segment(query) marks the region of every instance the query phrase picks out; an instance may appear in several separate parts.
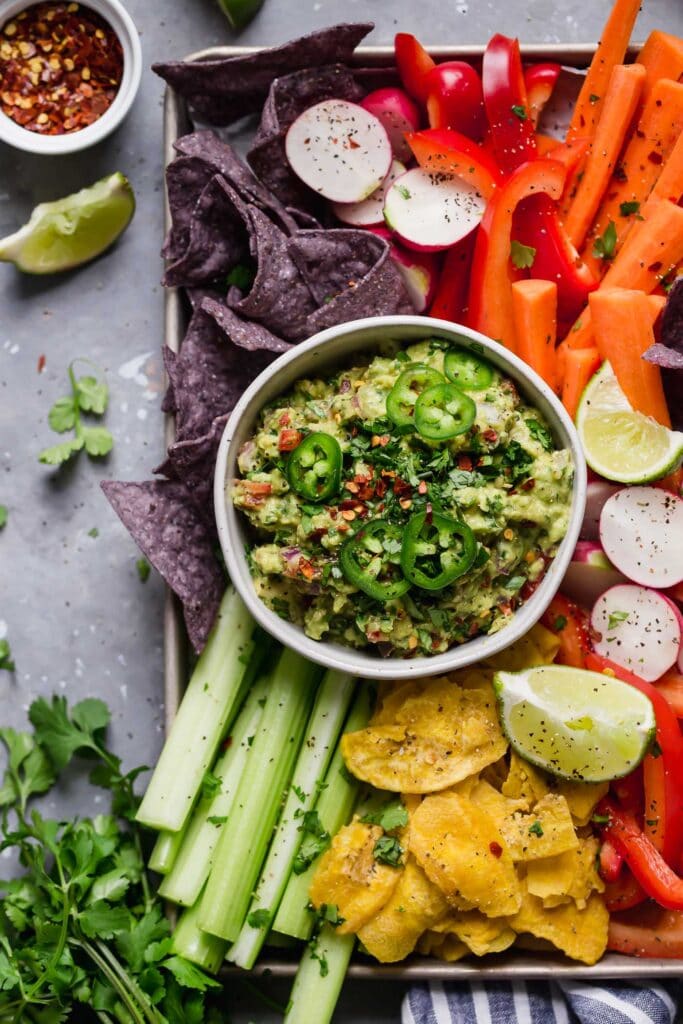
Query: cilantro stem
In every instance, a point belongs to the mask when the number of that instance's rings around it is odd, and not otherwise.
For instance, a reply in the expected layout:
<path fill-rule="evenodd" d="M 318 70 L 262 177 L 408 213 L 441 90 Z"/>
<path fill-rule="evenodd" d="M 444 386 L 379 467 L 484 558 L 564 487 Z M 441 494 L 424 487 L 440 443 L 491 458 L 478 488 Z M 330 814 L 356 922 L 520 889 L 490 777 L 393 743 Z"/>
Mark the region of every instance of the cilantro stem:
<path fill-rule="evenodd" d="M 83 436 L 79 405 L 78 400 L 78 390 L 72 362 L 68 367 L 68 374 L 72 391 L 74 415 L 74 430 L 76 438 L 81 440 Z"/>
<path fill-rule="evenodd" d="M 121 980 L 122 984 L 128 985 L 130 991 L 140 1004 L 148 1017 L 155 1024 L 160 1024 L 164 1020 L 153 1007 L 148 997 L 133 978 L 128 974 L 121 964 L 108 947 L 98 940 L 95 945 L 101 956 L 110 964 L 111 968 Z"/>
<path fill-rule="evenodd" d="M 149 1021 L 155 1024 L 159 1021 L 159 1017 L 150 1017 L 144 1010 L 141 1016 L 140 1008 L 134 1001 L 131 995 L 122 984 L 116 974 L 101 955 L 98 950 L 85 939 L 73 940 L 73 944 L 79 946 L 89 957 L 98 968 L 117 993 L 132 1017 L 134 1024 L 144 1024 Z"/>

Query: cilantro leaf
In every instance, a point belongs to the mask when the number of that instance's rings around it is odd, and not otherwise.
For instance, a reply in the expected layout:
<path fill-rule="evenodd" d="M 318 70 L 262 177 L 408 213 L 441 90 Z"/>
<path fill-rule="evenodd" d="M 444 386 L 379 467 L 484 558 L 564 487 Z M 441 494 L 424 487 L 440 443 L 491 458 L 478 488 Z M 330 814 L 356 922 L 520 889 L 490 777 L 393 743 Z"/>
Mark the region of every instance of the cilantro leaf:
<path fill-rule="evenodd" d="M 250 927 L 261 929 L 269 926 L 272 916 L 270 911 L 264 907 L 248 913 L 247 922 Z"/>
<path fill-rule="evenodd" d="M 201 784 L 201 795 L 203 799 L 212 799 L 220 791 L 222 783 L 220 778 L 214 774 L 209 770 L 207 770 Z"/>
<path fill-rule="evenodd" d="M 299 830 L 304 833 L 301 844 L 293 862 L 292 869 L 295 874 L 302 874 L 308 867 L 328 846 L 331 838 L 328 831 L 324 827 L 316 810 L 304 812 Z"/>
<path fill-rule="evenodd" d="M 525 107 L 522 105 L 514 104 L 511 108 L 512 113 L 521 120 L 523 121 L 527 119 L 527 113 Z"/>
<path fill-rule="evenodd" d="M 534 263 L 537 251 L 534 247 L 525 245 L 513 239 L 510 245 L 510 258 L 514 266 L 518 269 L 526 269 L 532 267 Z"/>
<path fill-rule="evenodd" d="M 526 424 L 530 434 L 539 442 L 546 451 L 550 451 L 554 449 L 554 444 L 552 436 L 548 428 L 535 419 L 526 420 Z"/>
<path fill-rule="evenodd" d="M 401 197 L 405 200 L 409 200 L 411 197 L 411 193 L 409 189 L 403 184 L 399 184 L 395 186 L 395 187 Z"/>
<path fill-rule="evenodd" d="M 408 814 L 407 810 L 400 799 L 391 800 L 375 811 L 368 813 L 361 818 L 362 823 L 380 825 L 386 833 L 404 827 L 408 824 Z"/>
<path fill-rule="evenodd" d="M 202 991 L 212 988 L 221 988 L 220 982 L 206 974 L 193 964 L 179 956 L 173 956 L 163 962 L 163 966 L 167 971 L 171 972 L 181 986 Z"/>
<path fill-rule="evenodd" d="M 402 856 L 404 851 L 398 839 L 388 835 L 382 835 L 376 842 L 373 851 L 373 855 L 376 861 L 383 864 L 394 867 L 400 866 Z"/>
<path fill-rule="evenodd" d="M 82 438 L 78 437 L 77 437 L 42 450 L 39 456 L 39 461 L 44 464 L 55 466 L 59 466 L 70 459 L 74 455 L 83 448 L 84 442 Z"/>
<path fill-rule="evenodd" d="M 596 238 L 593 245 L 592 254 L 595 258 L 600 258 L 606 260 L 610 260 L 614 257 L 617 240 L 616 224 L 610 220 L 609 223 L 602 236 Z"/>
<path fill-rule="evenodd" d="M 0 504 L 0 530 L 4 529 L 7 523 L 8 519 L 8 508 L 4 504 Z"/>
<path fill-rule="evenodd" d="M 82 427 L 82 437 L 86 452 L 93 457 L 101 457 L 106 455 L 113 449 L 113 438 L 109 430 L 104 427 Z"/>
<path fill-rule="evenodd" d="M 77 414 L 76 407 L 72 396 L 64 396 L 56 401 L 48 412 L 48 422 L 52 430 L 58 433 L 63 433 L 74 428 L 76 422 Z"/>
<path fill-rule="evenodd" d="M 150 575 L 151 569 L 150 565 L 145 558 L 140 557 L 136 562 L 136 568 L 138 576 L 141 582 L 145 583 L 148 579 Z"/>
<path fill-rule="evenodd" d="M 9 642 L 5 637 L 0 640 L 0 670 L 5 670 L 10 672 L 14 672 L 16 667 L 12 656 Z"/>
<path fill-rule="evenodd" d="M 0 792 L 0 807 L 18 802 L 23 812 L 31 795 L 47 792 L 55 782 L 56 777 L 51 764 L 45 753 L 35 742 L 30 733 L 19 733 L 10 728 L 1 728 L 0 733 L 0 740 L 4 745 L 8 754 L 7 768 Z"/>
<path fill-rule="evenodd" d="M 91 412 L 96 415 L 102 415 L 106 411 L 109 395 L 106 383 L 98 381 L 94 376 L 81 376 L 76 382 L 76 399 L 81 410 L 85 412 Z"/>
<path fill-rule="evenodd" d="M 59 771 L 63 769 L 75 753 L 84 750 L 99 750 L 98 734 L 107 726 L 110 718 L 109 712 L 104 702 L 94 698 L 89 698 L 75 705 L 69 718 L 66 699 L 58 696 L 53 696 L 51 705 L 41 697 L 33 703 L 29 711 L 29 718 L 34 727 L 37 741 L 48 753 L 55 767 Z"/>
<path fill-rule="evenodd" d="M 118 933 L 126 930 L 130 924 L 130 913 L 123 907 L 115 907 L 103 900 L 98 900 L 78 915 L 78 922 L 85 935 L 91 938 L 111 939 Z"/>
<path fill-rule="evenodd" d="M 58 433 L 64 433 L 73 429 L 75 435 L 69 440 L 45 449 L 39 455 L 39 461 L 44 464 L 58 466 L 74 456 L 78 451 L 85 449 L 90 456 L 99 457 L 106 455 L 113 446 L 113 439 L 107 428 L 82 425 L 81 413 L 97 416 L 103 415 L 106 410 L 108 402 L 108 388 L 105 382 L 87 374 L 76 379 L 73 362 L 68 366 L 68 375 L 71 386 L 71 395 L 59 398 L 53 405 L 48 414 L 48 422 L 52 430 Z"/>
<path fill-rule="evenodd" d="M 627 201 L 620 204 L 619 210 L 621 217 L 627 217 L 633 214 L 638 214 L 640 209 L 640 201 Z"/>
<path fill-rule="evenodd" d="M 253 268 L 245 264 L 238 263 L 231 269 L 226 278 L 226 284 L 228 287 L 233 286 L 244 292 L 248 291 L 251 287 L 255 278 L 255 272 Z"/>
<path fill-rule="evenodd" d="M 621 611 L 617 610 L 609 614 L 608 621 L 608 630 L 614 629 L 621 623 L 628 620 L 629 616 L 629 613 L 625 611 Z"/>
<path fill-rule="evenodd" d="M 544 835 L 544 831 L 541 823 L 539 820 L 535 820 L 532 825 L 529 826 L 528 831 L 529 835 L 534 835 L 538 837 L 542 837 Z"/>

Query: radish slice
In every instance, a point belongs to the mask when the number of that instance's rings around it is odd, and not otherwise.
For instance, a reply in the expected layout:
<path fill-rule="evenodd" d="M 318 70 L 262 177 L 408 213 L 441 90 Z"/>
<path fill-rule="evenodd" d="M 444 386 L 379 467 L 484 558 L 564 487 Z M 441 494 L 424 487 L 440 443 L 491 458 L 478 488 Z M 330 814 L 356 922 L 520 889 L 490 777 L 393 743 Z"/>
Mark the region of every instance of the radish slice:
<path fill-rule="evenodd" d="M 610 559 L 628 578 L 641 585 L 663 588 L 675 585 L 683 579 L 683 499 L 663 489 L 643 486 L 632 486 L 620 490 L 605 503 L 600 516 L 600 536 L 603 548 Z"/>
<path fill-rule="evenodd" d="M 587 486 L 585 512 L 580 534 L 581 540 L 592 541 L 599 541 L 599 522 L 602 509 L 607 500 L 620 489 L 620 486 L 603 480 L 596 479 L 589 482 Z"/>
<path fill-rule="evenodd" d="M 411 156 L 411 151 L 404 134 L 420 129 L 420 116 L 418 108 L 411 98 L 403 90 L 396 88 L 382 88 L 369 93 L 361 102 L 361 106 L 379 119 L 387 132 L 394 154 L 399 161 L 407 162 Z"/>
<path fill-rule="evenodd" d="M 378 118 L 360 106 L 344 100 L 331 99 L 319 103 L 305 110 L 288 129 L 285 141 L 286 157 L 293 171 L 304 183 L 324 197 L 334 202 L 357 203 L 367 198 L 379 187 L 388 174 L 392 158 L 391 146 L 385 129 Z"/>
<path fill-rule="evenodd" d="M 387 176 L 380 186 L 366 199 L 357 203 L 333 203 L 333 212 L 338 219 L 345 224 L 357 227 L 370 227 L 379 226 L 384 223 L 383 214 L 386 193 L 395 180 L 406 171 L 405 166 L 397 160 L 393 160 Z"/>
<path fill-rule="evenodd" d="M 418 167 L 408 171 L 395 181 L 387 193 L 384 210 L 385 221 L 403 243 L 419 251 L 437 251 L 448 248 L 469 234 L 481 221 L 486 203 L 477 190 L 455 175 L 431 174 Z"/>
<path fill-rule="evenodd" d="M 644 679 L 653 682 L 676 663 L 681 643 L 681 629 L 678 618 L 669 601 L 656 591 L 632 584 L 613 586 L 597 600 L 591 615 L 591 626 L 599 638 L 592 643 L 597 653 L 611 660 Z"/>
<path fill-rule="evenodd" d="M 388 242 L 390 247 L 390 255 L 402 276 L 411 300 L 417 313 L 422 313 L 431 305 L 438 285 L 439 273 L 438 255 L 434 253 L 409 250 L 399 245 L 390 231 L 384 226 L 369 226 L 367 230 Z"/>
<path fill-rule="evenodd" d="M 588 541 L 579 541 L 577 545 L 561 586 L 562 592 L 584 607 L 592 607 L 600 595 L 615 585 L 628 582 L 625 576 L 614 567 L 599 544 Z"/>

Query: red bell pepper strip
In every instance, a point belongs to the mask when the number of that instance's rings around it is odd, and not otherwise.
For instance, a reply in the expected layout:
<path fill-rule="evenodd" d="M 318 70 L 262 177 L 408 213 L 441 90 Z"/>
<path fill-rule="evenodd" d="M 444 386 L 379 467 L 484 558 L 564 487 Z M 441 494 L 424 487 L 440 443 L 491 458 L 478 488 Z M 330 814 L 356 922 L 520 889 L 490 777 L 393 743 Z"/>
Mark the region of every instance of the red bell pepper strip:
<path fill-rule="evenodd" d="M 605 798 L 598 804 L 597 813 L 608 816 L 608 823 L 602 827 L 603 838 L 608 839 L 623 856 L 633 875 L 648 895 L 663 907 L 674 910 L 683 910 L 683 879 L 667 863 L 651 841 L 640 828 L 635 818 L 619 807 L 617 803 L 609 798 Z"/>
<path fill-rule="evenodd" d="M 635 879 L 628 869 L 624 867 L 618 880 L 606 884 L 603 899 L 610 914 L 630 909 L 642 903 L 647 899 L 647 895 L 639 883 Z"/>
<path fill-rule="evenodd" d="M 618 800 L 620 806 L 640 820 L 643 816 L 644 800 L 643 765 L 639 765 L 635 770 L 628 775 L 615 780 L 611 784 L 611 790 Z"/>
<path fill-rule="evenodd" d="M 567 169 L 567 177 L 570 178 L 577 169 L 588 150 L 590 143 L 588 139 L 584 138 L 578 138 L 570 142 L 564 142 L 558 143 L 545 153 L 546 158 L 562 163 Z"/>
<path fill-rule="evenodd" d="M 623 857 L 608 840 L 604 840 L 601 845 L 598 856 L 599 868 L 600 875 L 605 882 L 614 883 L 619 879 L 623 864 Z"/>
<path fill-rule="evenodd" d="M 485 49 L 482 66 L 482 80 L 485 108 L 491 132 L 491 138 L 498 163 L 505 173 L 510 174 L 521 164 L 535 159 L 537 155 L 534 125 L 530 117 L 518 40 L 495 34 Z"/>
<path fill-rule="evenodd" d="M 534 126 L 537 127 L 541 112 L 551 96 L 561 72 L 561 65 L 554 63 L 542 63 L 529 66 L 524 69 L 524 78 L 529 114 Z"/>
<path fill-rule="evenodd" d="M 466 322 L 467 302 L 472 258 L 476 235 L 474 231 L 452 247 L 446 253 L 436 293 L 428 313 L 429 316 L 462 324 Z"/>
<path fill-rule="evenodd" d="M 480 140 L 483 136 L 486 129 L 486 119 L 481 78 L 471 64 L 461 61 L 449 61 L 435 66 L 426 76 L 427 94 L 427 110 L 430 127 L 436 129 L 447 128 L 454 129 L 473 139 Z"/>
<path fill-rule="evenodd" d="M 649 753 L 645 759 L 643 775 L 645 795 L 644 820 L 648 841 L 652 841 L 668 863 L 679 866 L 683 853 L 683 740 L 677 719 L 666 699 L 654 685 L 643 680 L 602 656 L 592 653 L 586 658 L 586 666 L 589 670 L 608 673 L 637 688 L 650 699 L 654 707 L 657 725 L 656 740 L 659 750 L 658 756 Z M 632 809 L 624 809 L 625 813 L 633 814 Z"/>
<path fill-rule="evenodd" d="M 683 674 L 671 671 L 666 673 L 654 684 L 658 692 L 663 695 L 671 707 L 677 718 L 683 718 Z"/>
<path fill-rule="evenodd" d="M 427 74 L 435 67 L 435 62 L 414 35 L 407 33 L 399 33 L 395 36 L 394 47 L 396 63 L 401 80 L 406 90 L 413 98 L 426 103 L 428 92 L 426 78 Z"/>
<path fill-rule="evenodd" d="M 556 635 L 560 643 L 560 648 L 555 659 L 557 663 L 583 669 L 590 649 L 588 617 L 586 612 L 559 592 L 551 602 L 541 621 L 544 626 Z"/>
<path fill-rule="evenodd" d="M 647 902 L 630 911 L 611 918 L 608 936 L 608 949 L 630 956 L 648 958 L 683 959 L 683 913 L 664 909 L 651 902 Z"/>
<path fill-rule="evenodd" d="M 420 167 L 430 173 L 453 174 L 463 179 L 477 189 L 484 198 L 489 199 L 496 188 L 502 181 L 502 175 L 493 158 L 475 142 L 459 132 L 449 129 L 431 129 L 405 135 L 406 139 Z"/>
<path fill-rule="evenodd" d="M 544 193 L 556 200 L 561 195 L 566 177 L 565 168 L 560 164 L 545 160 L 538 160 L 522 165 L 503 186 L 497 189 L 487 205 L 477 236 L 470 285 L 468 319 L 469 325 L 514 350 L 516 345 L 513 322 L 510 256 L 514 213 L 519 203 L 528 196 Z"/>

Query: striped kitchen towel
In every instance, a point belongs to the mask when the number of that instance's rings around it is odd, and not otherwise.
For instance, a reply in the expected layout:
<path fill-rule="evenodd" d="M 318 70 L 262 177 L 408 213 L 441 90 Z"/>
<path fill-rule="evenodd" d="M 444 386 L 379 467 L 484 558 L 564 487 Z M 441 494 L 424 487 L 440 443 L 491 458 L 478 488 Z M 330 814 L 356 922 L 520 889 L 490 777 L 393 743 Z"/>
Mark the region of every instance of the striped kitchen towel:
<path fill-rule="evenodd" d="M 474 982 L 455 985 L 432 984 L 415 986 L 406 994 L 402 1009 L 402 1024 L 578 1024 L 674 1024 L 683 1018 L 681 983 L 648 981 L 643 983 L 535 982 L 518 981 L 493 983 Z"/>

